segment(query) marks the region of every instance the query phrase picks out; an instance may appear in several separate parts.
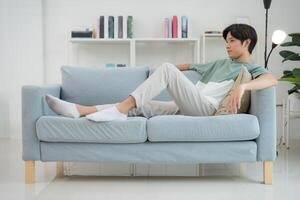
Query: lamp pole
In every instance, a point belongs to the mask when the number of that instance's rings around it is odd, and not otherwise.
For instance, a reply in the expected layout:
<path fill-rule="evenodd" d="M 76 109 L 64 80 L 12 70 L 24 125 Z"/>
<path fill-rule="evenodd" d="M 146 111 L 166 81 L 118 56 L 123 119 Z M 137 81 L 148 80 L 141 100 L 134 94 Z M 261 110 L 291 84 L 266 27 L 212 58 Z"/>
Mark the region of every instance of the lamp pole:
<path fill-rule="evenodd" d="M 268 9 L 270 8 L 271 2 L 273 0 L 263 0 L 264 4 L 264 8 L 266 9 L 265 18 L 265 49 L 264 56 L 265 64 L 265 68 L 269 68 L 267 66 L 268 63 L 267 62 L 267 39 L 268 33 L 267 35 L 268 31 Z"/>

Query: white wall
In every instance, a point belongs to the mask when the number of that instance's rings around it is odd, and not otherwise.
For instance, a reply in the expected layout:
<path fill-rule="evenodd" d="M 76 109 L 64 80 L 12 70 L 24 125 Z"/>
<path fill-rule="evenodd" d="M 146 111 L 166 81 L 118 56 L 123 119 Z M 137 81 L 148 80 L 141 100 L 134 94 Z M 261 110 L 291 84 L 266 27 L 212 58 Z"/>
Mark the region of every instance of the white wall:
<path fill-rule="evenodd" d="M 244 16 L 249 17 L 251 23 L 257 30 L 260 43 L 256 48 L 260 51 L 258 63 L 263 65 L 264 35 L 264 17 L 263 1 L 243 0 L 231 0 L 225 1 L 209 0 L 189 0 L 185 1 L 157 0 L 150 1 L 140 0 L 72 0 L 29 0 L 25 1 L 19 0 L 0 0 L 0 25 L 1 41 L 0 56 L 1 68 L 0 109 L 0 137 L 11 135 L 21 138 L 21 86 L 25 84 L 40 84 L 44 81 L 49 84 L 60 82 L 60 66 L 67 63 L 68 38 L 72 29 L 79 29 L 95 26 L 98 15 L 133 15 L 135 20 L 134 29 L 134 37 L 159 37 L 163 34 L 161 22 L 165 16 L 187 14 L 192 24 L 192 37 L 199 37 L 204 30 L 212 29 L 221 30 L 231 23 L 235 23 L 237 17 Z M 288 32 L 299 32 L 299 25 L 297 20 L 300 16 L 298 9 L 300 5 L 299 0 L 289 0 L 285 1 L 273 0 L 269 14 L 269 37 L 274 30 L 279 28 Z M 283 69 L 288 69 L 293 63 L 282 64 L 278 54 L 280 47 L 274 51 L 269 63 L 270 70 L 276 77 L 280 77 Z M 289 85 L 280 83 L 277 92 L 277 98 L 279 105 Z M 104 56 L 104 49 L 97 50 L 93 48 L 86 51 L 95 51 Z M 281 127 L 280 108 L 278 108 L 278 126 Z M 100 55 L 98 60 L 94 60 L 100 64 L 102 60 Z M 300 138 L 300 133 L 294 136 Z M 44 79 L 43 72 L 47 75 Z M 112 49 L 107 52 L 115 51 Z"/>
<path fill-rule="evenodd" d="M 26 1 L 20 0 L 0 0 L 0 45 L 0 78 L 1 82 L 0 93 L 0 137 L 5 137 L 9 136 L 15 138 L 21 138 L 21 86 L 25 84 L 43 84 L 43 52 L 42 29 L 42 2 L 39 0 L 30 0 Z"/>

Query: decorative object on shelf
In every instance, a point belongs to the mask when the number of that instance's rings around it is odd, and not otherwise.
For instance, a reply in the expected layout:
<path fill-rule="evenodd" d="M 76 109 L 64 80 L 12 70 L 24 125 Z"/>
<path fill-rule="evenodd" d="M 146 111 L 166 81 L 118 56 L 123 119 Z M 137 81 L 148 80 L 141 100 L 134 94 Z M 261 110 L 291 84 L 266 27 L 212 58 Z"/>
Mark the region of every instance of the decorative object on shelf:
<path fill-rule="evenodd" d="M 282 81 L 286 81 L 292 84 L 294 84 L 294 86 L 292 89 L 288 90 L 288 95 L 289 95 L 296 92 L 297 93 L 299 93 L 300 87 L 300 68 L 295 68 L 291 70 L 284 70 L 283 72 L 283 76 L 279 79 L 277 80 Z M 300 53 L 296 53 L 292 51 L 287 50 L 283 50 L 278 53 L 283 57 L 282 63 L 288 61 L 300 61 Z M 300 46 L 300 33 L 290 33 L 289 36 L 292 37 L 292 41 L 290 42 L 286 42 L 281 44 L 282 47 L 296 46 Z"/>
<path fill-rule="evenodd" d="M 265 61 L 265 68 L 268 68 L 268 64 L 269 58 L 271 54 L 275 47 L 276 47 L 284 41 L 286 37 L 286 33 L 283 31 L 279 30 L 275 30 L 272 35 L 272 47 Z"/>
<path fill-rule="evenodd" d="M 168 38 L 169 36 L 169 18 L 165 18 L 164 21 L 163 28 L 163 32 L 164 38 Z"/>
<path fill-rule="evenodd" d="M 178 20 L 177 16 L 173 16 L 172 21 L 172 38 L 178 38 L 178 32 L 177 34 L 178 28 Z"/>
<path fill-rule="evenodd" d="M 222 31 L 205 31 L 206 36 L 207 35 L 211 34 L 212 35 L 216 34 L 217 35 L 222 35 Z"/>
<path fill-rule="evenodd" d="M 93 37 L 95 34 L 95 30 L 92 31 L 88 29 L 84 30 L 86 31 L 71 31 L 71 37 L 74 38 L 93 38 Z"/>
<path fill-rule="evenodd" d="M 115 66 L 120 67 L 127 67 L 127 65 L 125 64 L 118 64 Z"/>
<path fill-rule="evenodd" d="M 115 68 L 117 66 L 113 63 L 108 63 L 104 66 L 107 68 Z"/>
<path fill-rule="evenodd" d="M 121 63 L 116 64 L 114 63 L 108 63 L 104 65 L 106 66 L 104 67 L 109 68 L 123 67 L 127 67 L 127 64 Z"/>
<path fill-rule="evenodd" d="M 171 17 L 164 18 L 163 27 L 163 37 L 166 38 L 188 38 L 190 34 L 190 30 L 188 22 L 188 17 L 186 16 L 177 16 L 175 15 Z"/>
<path fill-rule="evenodd" d="M 127 19 L 127 38 L 133 38 L 133 16 L 128 16 Z"/>
<path fill-rule="evenodd" d="M 188 32 L 189 34 L 188 29 L 188 20 L 187 16 L 181 16 L 181 37 L 183 38 L 187 38 L 188 36 Z"/>
<path fill-rule="evenodd" d="M 118 16 L 118 38 L 121 38 L 119 39 L 123 38 L 123 16 Z"/>
<path fill-rule="evenodd" d="M 121 39 L 132 38 L 133 36 L 133 17 L 131 16 L 126 16 L 128 17 L 122 16 L 113 16 L 111 15 L 107 16 L 101 15 L 99 18 L 98 28 L 99 35 L 98 33 L 98 38 L 105 39 Z"/>
<path fill-rule="evenodd" d="M 103 23 L 105 23 L 104 19 L 105 17 L 104 16 L 100 16 L 99 23 L 99 38 L 104 38 L 105 37 L 104 32 L 104 28 L 105 24 Z"/>
<path fill-rule="evenodd" d="M 114 16 L 109 16 L 108 21 L 108 37 L 110 38 L 114 38 Z"/>

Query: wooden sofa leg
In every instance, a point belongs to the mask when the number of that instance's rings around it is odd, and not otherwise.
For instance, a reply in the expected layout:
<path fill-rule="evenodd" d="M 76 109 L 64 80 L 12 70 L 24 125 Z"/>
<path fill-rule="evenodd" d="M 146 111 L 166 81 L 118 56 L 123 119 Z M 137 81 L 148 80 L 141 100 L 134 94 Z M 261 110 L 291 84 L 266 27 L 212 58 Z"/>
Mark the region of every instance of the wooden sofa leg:
<path fill-rule="evenodd" d="M 57 161 L 56 166 L 56 176 L 58 177 L 62 177 L 63 175 L 63 162 L 61 161 Z"/>
<path fill-rule="evenodd" d="M 263 161 L 263 174 L 264 184 L 271 185 L 272 185 L 272 180 L 273 162 L 271 161 Z"/>
<path fill-rule="evenodd" d="M 25 183 L 28 184 L 33 184 L 35 181 L 35 161 L 31 160 L 27 160 L 29 161 L 25 161 Z"/>

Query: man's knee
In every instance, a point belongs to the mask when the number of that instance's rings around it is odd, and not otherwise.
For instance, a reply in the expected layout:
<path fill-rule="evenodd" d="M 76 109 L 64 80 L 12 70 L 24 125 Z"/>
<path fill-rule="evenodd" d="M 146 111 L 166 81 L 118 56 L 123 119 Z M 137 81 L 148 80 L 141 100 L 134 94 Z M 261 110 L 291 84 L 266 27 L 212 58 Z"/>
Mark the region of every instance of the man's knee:
<path fill-rule="evenodd" d="M 174 69 L 178 69 L 177 68 L 174 64 L 166 62 L 164 63 L 159 67 L 166 69 L 170 69 L 170 70 Z"/>

